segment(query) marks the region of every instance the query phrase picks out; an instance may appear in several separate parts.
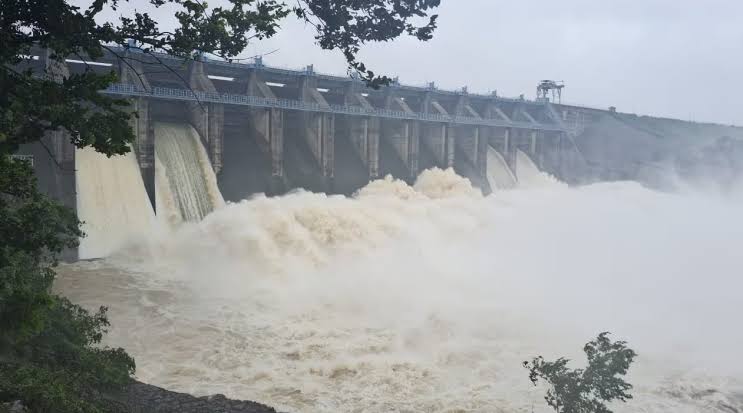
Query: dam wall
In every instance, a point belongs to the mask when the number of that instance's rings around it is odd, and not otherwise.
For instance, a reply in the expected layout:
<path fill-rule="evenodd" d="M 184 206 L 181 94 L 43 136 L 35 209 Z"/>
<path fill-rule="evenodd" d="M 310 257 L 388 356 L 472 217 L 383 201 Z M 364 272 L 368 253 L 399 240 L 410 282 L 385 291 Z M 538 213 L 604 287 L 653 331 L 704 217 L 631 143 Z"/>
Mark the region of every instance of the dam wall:
<path fill-rule="evenodd" d="M 563 156 L 572 155 L 574 159 L 569 162 L 564 158 L 562 164 L 565 169 L 563 177 L 574 183 L 613 180 L 635 180 L 653 185 L 664 186 L 662 180 L 678 175 L 684 178 L 703 174 L 713 180 L 740 174 L 743 163 L 743 128 L 738 126 L 688 121 L 618 112 L 613 108 L 606 110 L 564 105 L 553 105 L 568 130 L 566 136 L 575 150 L 565 152 Z"/>
<path fill-rule="evenodd" d="M 137 115 L 131 120 L 136 139 L 132 146 L 151 205 L 157 210 L 157 170 L 155 124 L 185 125 L 178 130 L 194 130 L 203 149 L 224 201 L 238 201 L 259 193 L 275 195 L 299 188 L 326 193 L 351 194 L 368 182 L 388 174 L 411 183 L 422 170 L 435 167 L 452 168 L 487 193 L 493 191 L 490 180 L 508 181 L 507 176 L 518 176 L 518 152 L 526 154 L 537 168 L 571 184 L 620 179 L 649 180 L 664 163 L 684 166 L 704 162 L 710 164 L 743 137 L 743 128 L 634 115 L 599 109 L 469 92 L 466 88 L 453 91 L 438 89 L 435 85 L 411 86 L 394 81 L 388 86 L 373 90 L 356 78 L 317 73 L 311 65 L 298 71 L 267 66 L 259 59 L 251 63 L 232 63 L 207 59 L 184 60 L 165 55 L 140 53 L 135 49 L 113 49 L 91 67 L 76 59 L 54 67 L 44 50 L 33 51 L 40 58 L 27 61 L 26 65 L 53 74 L 59 78 L 88 69 L 118 72 L 120 80 L 102 93 L 129 100 Z M 76 203 L 75 180 L 75 151 L 63 131 L 50 133 L 41 144 L 24 146 L 19 153 L 33 156 L 42 190 L 75 208 Z M 489 159 L 508 171 L 493 175 L 488 170 Z M 193 145 L 191 134 L 183 133 L 183 144 Z"/>
<path fill-rule="evenodd" d="M 408 182 L 413 182 L 422 169 L 451 167 L 488 193 L 487 169 L 488 149 L 493 145 L 514 168 L 515 152 L 519 147 L 543 163 L 544 155 L 565 131 L 552 114 L 549 103 L 506 98 L 490 94 L 469 93 L 466 88 L 455 91 L 440 90 L 432 84 L 424 87 L 403 85 L 396 81 L 386 87 L 371 89 L 358 79 L 316 73 L 311 65 L 298 71 L 266 66 L 259 60 L 249 64 L 223 62 L 206 59 L 185 60 L 163 55 L 142 53 L 133 48 L 114 49 L 92 64 L 69 58 L 64 68 L 70 73 L 79 73 L 85 70 L 118 71 L 120 81 L 103 92 L 113 96 L 127 98 L 138 115 L 131 122 L 137 138 L 133 146 L 149 198 L 154 206 L 156 173 L 154 123 L 188 123 L 198 133 L 226 200 L 236 201 L 257 193 L 278 194 L 297 188 L 330 193 L 352 193 L 372 180 L 388 174 Z M 28 65 L 38 65 L 38 61 L 30 60 Z"/>

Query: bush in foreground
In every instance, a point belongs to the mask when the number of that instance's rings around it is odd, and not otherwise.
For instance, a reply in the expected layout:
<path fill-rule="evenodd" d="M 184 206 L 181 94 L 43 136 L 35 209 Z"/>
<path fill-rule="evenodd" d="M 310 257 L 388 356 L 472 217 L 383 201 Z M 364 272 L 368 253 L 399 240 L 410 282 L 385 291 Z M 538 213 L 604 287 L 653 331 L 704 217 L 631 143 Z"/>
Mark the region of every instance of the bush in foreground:
<path fill-rule="evenodd" d="M 583 347 L 588 360 L 588 366 L 584 369 L 571 369 L 566 366 L 570 360 L 561 357 L 552 362 L 546 361 L 540 355 L 531 361 L 526 361 L 522 364 L 529 370 L 529 378 L 535 386 L 541 378 L 549 387 L 545 399 L 548 405 L 559 413 L 613 413 L 605 404 L 617 400 L 625 402 L 633 397 L 629 392 L 633 387 L 623 379 L 637 354 L 622 341 L 610 341 L 609 333 L 605 332 Z"/>

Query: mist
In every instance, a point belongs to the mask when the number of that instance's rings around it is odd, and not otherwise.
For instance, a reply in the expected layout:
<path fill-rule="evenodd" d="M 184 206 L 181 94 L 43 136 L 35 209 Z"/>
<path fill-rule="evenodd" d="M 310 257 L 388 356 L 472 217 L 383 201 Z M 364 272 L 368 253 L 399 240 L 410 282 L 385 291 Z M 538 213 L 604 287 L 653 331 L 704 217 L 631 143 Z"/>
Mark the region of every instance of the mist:
<path fill-rule="evenodd" d="M 743 335 L 736 327 L 740 310 L 739 246 L 743 243 L 743 223 L 737 218 L 741 204 L 733 199 L 691 191 L 672 193 L 653 191 L 633 182 L 604 183 L 574 188 L 556 182 L 495 193 L 487 198 L 451 171 L 426 170 L 412 187 L 390 178 L 373 182 L 352 198 L 299 191 L 277 198 L 257 197 L 216 210 L 201 222 L 143 240 L 103 262 L 61 276 L 61 288 L 72 297 L 87 304 L 110 303 L 113 329 L 108 340 L 129 349 L 139 362 L 138 378 L 177 390 L 256 399 L 290 411 L 514 411 L 540 411 L 542 392 L 530 384 L 520 362 L 536 355 L 573 357 L 575 366 L 583 365 L 582 345 L 602 331 L 611 331 L 615 339 L 625 340 L 641 355 L 631 370 L 635 399 L 626 405 L 615 405 L 616 411 L 726 411 L 725 406 L 740 406 L 741 366 L 734 361 L 743 343 Z M 77 290 L 69 286 L 95 272 L 106 277 L 98 286 Z M 144 324 L 149 334 L 128 334 Z"/>

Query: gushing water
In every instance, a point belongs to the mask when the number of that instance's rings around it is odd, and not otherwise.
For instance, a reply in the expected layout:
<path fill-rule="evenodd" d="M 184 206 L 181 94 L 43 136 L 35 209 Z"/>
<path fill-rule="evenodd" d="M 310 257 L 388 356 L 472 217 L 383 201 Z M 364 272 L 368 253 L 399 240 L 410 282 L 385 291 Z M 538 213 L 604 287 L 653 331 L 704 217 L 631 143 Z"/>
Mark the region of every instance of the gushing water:
<path fill-rule="evenodd" d="M 565 185 L 554 177 L 541 171 L 527 154 L 520 150 L 517 150 L 516 163 L 516 174 L 518 181 L 518 185 L 523 188 L 532 188 L 545 187 L 559 185 Z"/>
<path fill-rule="evenodd" d="M 144 233 L 154 226 L 154 213 L 143 183 L 136 158 L 133 152 L 109 158 L 91 148 L 76 149 L 76 176 L 77 210 L 79 219 L 84 222 L 82 229 L 88 236 L 80 240 L 79 255 L 81 259 L 105 257 L 121 248 L 134 237 Z"/>
<path fill-rule="evenodd" d="M 160 179 L 156 179 L 156 185 L 157 199 L 163 202 L 162 206 L 167 216 L 166 221 L 171 222 L 183 220 L 194 222 L 200 220 L 215 209 L 223 205 L 224 201 L 217 186 L 215 175 L 198 134 L 191 125 L 160 122 L 155 122 L 155 134 L 156 168 L 160 166 Z M 162 205 L 158 204 L 156 208 L 159 212 Z M 177 214 L 173 207 L 173 202 L 177 207 Z M 167 182 L 168 188 L 161 187 Z M 168 178 L 162 180 L 163 175 Z"/>
<path fill-rule="evenodd" d="M 497 150 L 489 146 L 487 154 L 487 177 L 489 185 L 494 189 L 504 190 L 513 188 L 517 185 L 517 181 L 516 177 L 508 166 L 505 160 Z"/>
<path fill-rule="evenodd" d="M 156 215 L 158 222 L 166 228 L 175 228 L 183 222 L 183 217 L 177 201 L 170 185 L 166 168 L 156 154 L 155 157 L 155 192 L 157 211 Z"/>
<path fill-rule="evenodd" d="M 432 170 L 424 172 L 413 187 L 389 178 L 372 182 L 352 198 L 300 192 L 274 198 L 260 197 L 223 207 L 197 223 L 186 223 L 164 238 L 152 236 L 148 245 L 139 244 L 103 261 L 62 267 L 57 288 L 87 306 L 109 305 L 113 326 L 108 341 L 127 348 L 137 358 L 138 378 L 176 390 L 257 400 L 289 412 L 543 412 L 542 389 L 532 387 L 520 362 L 536 355 L 572 357 L 580 365 L 582 344 L 604 329 L 627 341 L 641 355 L 631 370 L 635 399 L 614 409 L 618 412 L 731 412 L 743 410 L 743 369 L 737 361 L 743 342 L 737 319 L 742 310 L 739 247 L 743 242 L 743 222 L 739 218 L 740 205 L 714 198 L 653 192 L 631 182 L 572 188 L 560 185 L 503 191 L 487 198 L 451 171 Z"/>

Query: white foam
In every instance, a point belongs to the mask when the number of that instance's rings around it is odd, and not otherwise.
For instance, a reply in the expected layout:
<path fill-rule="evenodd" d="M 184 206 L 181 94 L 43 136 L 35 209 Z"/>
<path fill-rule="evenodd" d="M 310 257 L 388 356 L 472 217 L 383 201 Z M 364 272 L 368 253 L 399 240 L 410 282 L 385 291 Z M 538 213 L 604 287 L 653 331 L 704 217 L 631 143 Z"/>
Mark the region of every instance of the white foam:
<path fill-rule="evenodd" d="M 743 242 L 740 206 L 717 199 L 654 192 L 633 183 L 602 184 L 579 188 L 557 186 L 550 190 L 523 189 L 485 198 L 452 171 L 427 171 L 413 187 L 389 178 L 371 183 L 354 198 L 299 192 L 273 198 L 261 197 L 223 207 L 197 223 L 187 223 L 165 238 L 151 241 L 151 259 L 137 249 L 88 269 L 82 264 L 63 268 L 59 288 L 87 306 L 110 305 L 113 325 L 108 343 L 126 347 L 137 359 L 137 378 L 176 390 L 257 400 L 287 411 L 318 412 L 356 411 L 373 412 L 406 411 L 545 412 L 542 389 L 532 387 L 520 362 L 538 354 L 551 358 L 566 355 L 581 365 L 583 344 L 604 329 L 627 341 L 641 355 L 630 371 L 635 399 L 612 407 L 615 412 L 726 412 L 743 409 L 740 363 L 734 363 L 743 345 L 743 334 L 736 327 L 741 310 L 740 247 Z"/>

